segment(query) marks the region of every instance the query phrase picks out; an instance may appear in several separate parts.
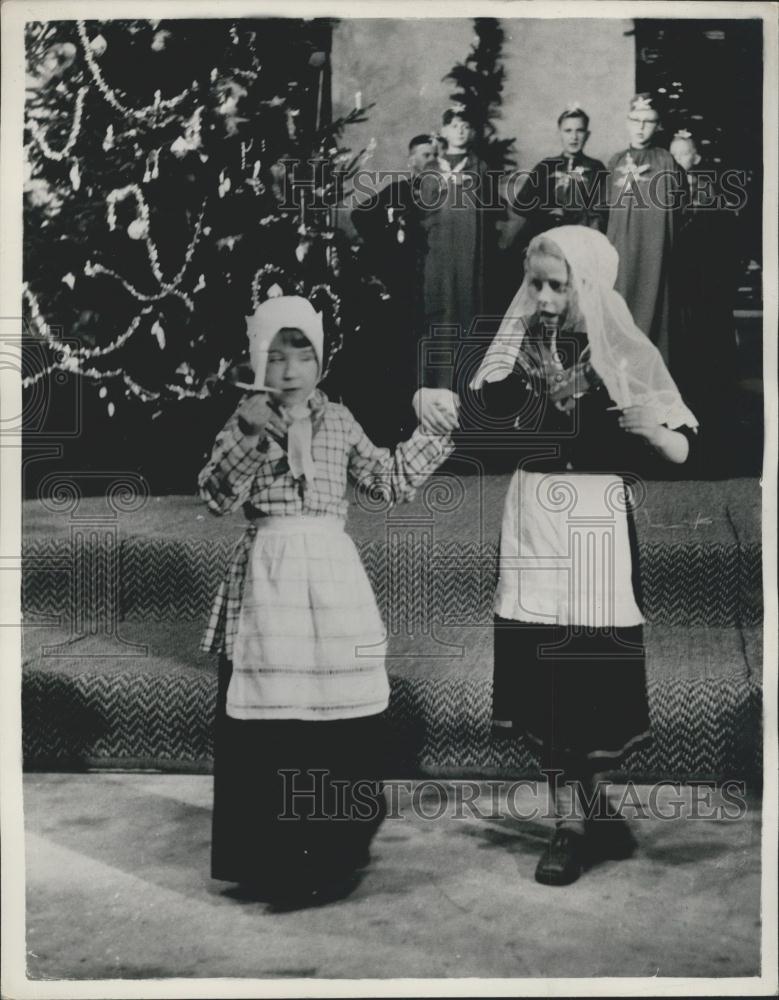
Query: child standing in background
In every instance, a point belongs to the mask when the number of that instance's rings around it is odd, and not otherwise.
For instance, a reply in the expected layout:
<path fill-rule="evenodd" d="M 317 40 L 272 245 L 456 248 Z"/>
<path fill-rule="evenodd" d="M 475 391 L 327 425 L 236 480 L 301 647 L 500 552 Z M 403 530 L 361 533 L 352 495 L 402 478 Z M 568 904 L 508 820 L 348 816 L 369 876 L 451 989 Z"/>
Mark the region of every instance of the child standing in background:
<path fill-rule="evenodd" d="M 521 233 L 526 242 L 539 233 L 557 225 L 587 225 L 605 233 L 607 221 L 607 170 L 602 162 L 586 155 L 583 150 L 590 136 L 590 118 L 577 102 L 571 101 L 556 120 L 562 153 L 542 160 L 534 167 L 512 206 L 516 214 L 525 218 L 527 224 Z"/>
<path fill-rule="evenodd" d="M 536 880 L 547 885 L 569 885 L 596 859 L 627 857 L 633 847 L 631 834 L 604 794 L 603 774 L 649 734 L 636 536 L 624 472 L 641 468 L 652 454 L 658 462 L 684 463 L 697 422 L 683 402 L 656 348 L 635 325 L 623 300 L 613 287 L 619 260 L 604 235 L 583 226 L 558 227 L 536 237 L 528 248 L 525 278 L 473 382 L 491 422 L 500 418 L 527 435 L 520 443 L 522 457 L 507 494 L 500 539 L 499 581 L 495 600 L 493 709 L 496 726 L 535 743 L 552 782 L 552 795 L 558 819 L 554 836 L 537 864 Z M 596 816 L 586 819 L 587 801 L 595 800 Z"/>
<path fill-rule="evenodd" d="M 670 287 L 671 275 L 671 255 L 675 234 L 675 215 L 681 203 L 684 181 L 682 172 L 670 152 L 652 144 L 660 125 L 660 117 L 650 93 L 640 93 L 631 100 L 627 121 L 630 145 L 612 158 L 608 166 L 610 176 L 608 237 L 619 254 L 619 271 L 615 287 L 625 300 L 636 324 L 657 347 L 666 365 L 669 360 L 671 313 Z"/>
<path fill-rule="evenodd" d="M 392 502 L 413 498 L 415 489 L 452 452 L 451 442 L 417 431 L 393 453 L 373 446 L 346 407 L 331 402 L 316 388 L 323 366 L 323 320 L 306 298 L 282 296 L 265 301 L 247 321 L 257 392 L 246 397 L 216 439 L 212 455 L 199 477 L 200 494 L 212 512 L 221 515 L 242 507 L 248 522 L 215 600 L 202 648 L 220 654 L 214 773 L 212 878 L 243 884 L 253 894 L 273 901 L 318 899 L 349 883 L 349 876 L 367 861 L 370 842 L 386 810 L 381 783 L 382 714 L 388 703 L 389 686 L 384 664 L 385 632 L 371 587 L 354 544 L 345 531 L 347 476 L 366 487 L 382 490 Z"/>

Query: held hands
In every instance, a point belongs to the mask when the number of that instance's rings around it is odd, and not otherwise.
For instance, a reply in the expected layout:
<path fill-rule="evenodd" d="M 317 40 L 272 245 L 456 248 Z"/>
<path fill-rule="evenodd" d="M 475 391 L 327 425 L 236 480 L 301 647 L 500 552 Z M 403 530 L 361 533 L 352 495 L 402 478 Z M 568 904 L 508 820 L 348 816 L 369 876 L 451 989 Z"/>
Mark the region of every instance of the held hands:
<path fill-rule="evenodd" d="M 238 409 L 238 425 L 242 433 L 248 436 L 257 436 L 267 432 L 278 438 L 283 438 L 286 434 L 291 420 L 288 414 L 278 408 L 272 395 L 267 392 L 257 392 L 249 395 L 243 400 Z"/>
<path fill-rule="evenodd" d="M 413 406 L 422 431 L 429 434 L 436 434 L 446 436 L 456 429 L 459 423 L 459 400 L 456 394 L 447 389 L 421 388 L 415 394 L 413 398 Z"/>

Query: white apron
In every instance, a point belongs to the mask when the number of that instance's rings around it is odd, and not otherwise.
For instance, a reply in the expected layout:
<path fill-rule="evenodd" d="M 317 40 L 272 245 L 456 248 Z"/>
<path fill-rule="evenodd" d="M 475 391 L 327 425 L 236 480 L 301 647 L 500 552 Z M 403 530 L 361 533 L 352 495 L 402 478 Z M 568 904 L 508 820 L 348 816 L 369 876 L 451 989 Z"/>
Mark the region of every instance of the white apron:
<path fill-rule="evenodd" d="M 356 548 L 340 518 L 295 516 L 261 518 L 247 566 L 238 625 L 233 647 L 233 671 L 227 693 L 227 715 L 237 719 L 343 719 L 377 714 L 387 707 L 390 689 L 384 663 L 386 643 L 384 626 L 370 584 Z"/>
<path fill-rule="evenodd" d="M 644 620 L 634 598 L 631 576 L 631 559 L 625 498 L 626 487 L 620 477 L 611 474 L 541 473 L 518 470 L 512 478 L 505 502 L 500 545 L 499 579 L 494 612 L 502 618 L 553 625 L 577 625 L 597 628 L 640 625 Z"/>

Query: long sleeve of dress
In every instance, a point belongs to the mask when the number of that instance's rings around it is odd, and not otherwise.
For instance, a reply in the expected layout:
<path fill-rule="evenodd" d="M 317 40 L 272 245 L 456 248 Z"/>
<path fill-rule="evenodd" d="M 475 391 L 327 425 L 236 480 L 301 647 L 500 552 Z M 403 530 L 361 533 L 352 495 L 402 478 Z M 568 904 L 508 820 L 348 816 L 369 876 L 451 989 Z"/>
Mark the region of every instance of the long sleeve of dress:
<path fill-rule="evenodd" d="M 416 490 L 454 450 L 454 445 L 450 437 L 439 437 L 425 434 L 418 428 L 408 440 L 399 444 L 394 451 L 374 445 L 353 417 L 349 432 L 350 449 L 348 471 L 358 488 L 372 493 L 378 491 L 381 496 L 393 504 L 413 499 Z"/>
<path fill-rule="evenodd" d="M 261 464 L 267 460 L 265 441 L 244 435 L 239 428 L 237 414 L 233 414 L 221 432 L 217 435 L 208 463 L 199 474 L 198 481 L 199 496 L 205 502 L 212 513 L 219 515 L 233 511 L 248 499 L 252 483 Z"/>

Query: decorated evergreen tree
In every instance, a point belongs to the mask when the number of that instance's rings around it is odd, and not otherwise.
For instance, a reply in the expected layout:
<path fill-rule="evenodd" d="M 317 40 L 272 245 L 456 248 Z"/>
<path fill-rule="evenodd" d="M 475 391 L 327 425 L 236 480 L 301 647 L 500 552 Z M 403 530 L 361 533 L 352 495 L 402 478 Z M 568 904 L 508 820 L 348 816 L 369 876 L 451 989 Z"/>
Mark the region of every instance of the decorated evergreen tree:
<path fill-rule="evenodd" d="M 345 238 L 334 225 L 334 206 L 361 159 L 340 144 L 345 126 L 366 119 L 362 108 L 330 123 L 327 67 L 330 25 L 322 20 L 206 20 L 47 22 L 28 25 L 24 222 L 24 300 L 27 334 L 46 358 L 46 366 L 26 370 L 24 383 L 28 388 L 58 367 L 94 384 L 111 416 L 124 396 L 161 406 L 172 400 L 208 397 L 247 356 L 244 317 L 266 296 L 284 293 L 305 294 L 323 314 L 332 356 L 360 328 L 360 316 L 385 289 L 362 272 Z"/>
<path fill-rule="evenodd" d="M 474 18 L 475 39 L 464 63 L 458 63 L 443 79 L 453 81 L 457 89 L 450 95 L 453 102 L 462 104 L 469 112 L 476 134 L 473 148 L 478 157 L 492 170 L 503 171 L 514 165 L 513 150 L 515 139 L 498 139 L 496 122 L 499 118 L 505 74 L 502 58 L 504 33 L 499 20 L 492 18 Z"/>

